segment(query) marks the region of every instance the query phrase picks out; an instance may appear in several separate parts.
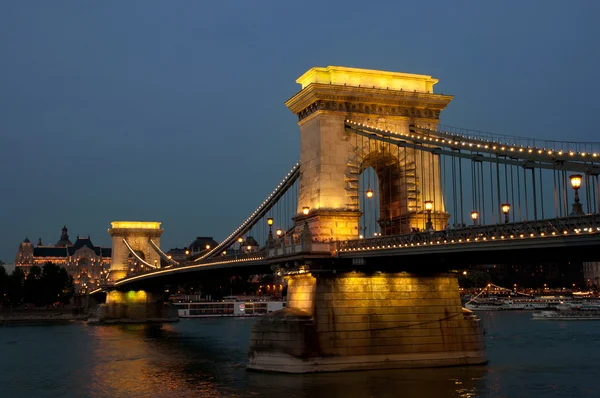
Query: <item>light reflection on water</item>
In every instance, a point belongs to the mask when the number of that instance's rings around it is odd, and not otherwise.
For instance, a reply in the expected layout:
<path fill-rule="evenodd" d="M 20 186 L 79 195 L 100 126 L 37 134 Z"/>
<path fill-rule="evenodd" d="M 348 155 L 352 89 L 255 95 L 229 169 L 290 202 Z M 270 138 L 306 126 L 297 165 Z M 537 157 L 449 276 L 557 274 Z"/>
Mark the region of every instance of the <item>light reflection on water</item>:
<path fill-rule="evenodd" d="M 375 371 L 296 375 L 255 373 L 245 371 L 249 331 L 255 319 L 213 319 L 183 320 L 179 323 L 160 326 L 137 325 L 117 326 L 89 326 L 79 323 L 59 325 L 0 327 L 0 347 L 3 359 L 0 363 L 0 396 L 15 397 L 328 397 L 511 397 L 560 396 L 595 397 L 600 396 L 595 380 L 600 371 L 597 358 L 600 353 L 600 335 L 596 332 L 599 322 L 533 322 L 529 313 L 486 313 L 482 315 L 487 332 L 486 339 L 491 364 L 483 367 Z"/>

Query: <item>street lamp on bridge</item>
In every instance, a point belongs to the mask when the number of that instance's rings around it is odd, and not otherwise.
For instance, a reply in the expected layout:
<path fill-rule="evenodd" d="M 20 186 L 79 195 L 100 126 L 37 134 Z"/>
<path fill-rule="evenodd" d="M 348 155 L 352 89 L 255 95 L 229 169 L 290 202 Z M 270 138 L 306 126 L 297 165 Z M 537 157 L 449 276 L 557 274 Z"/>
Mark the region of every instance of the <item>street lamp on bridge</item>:
<path fill-rule="evenodd" d="M 366 192 L 367 199 L 368 197 L 369 199 L 373 197 L 374 193 L 374 191 L 369 187 Z"/>
<path fill-rule="evenodd" d="M 303 243 L 306 242 L 310 243 L 312 241 L 312 237 L 308 223 L 308 217 L 305 217 L 304 220 L 303 229 L 301 233 L 301 235 Z M 304 216 L 308 216 L 310 212 L 310 207 L 306 206 L 305 205 L 302 209 L 302 211 Z"/>
<path fill-rule="evenodd" d="M 510 210 L 511 206 L 509 203 L 505 203 L 501 205 L 502 212 L 504 213 L 505 219 L 505 223 L 507 223 L 509 222 L 509 218 L 508 214 Z"/>
<path fill-rule="evenodd" d="M 273 245 L 274 241 L 272 231 L 273 219 L 274 218 L 270 217 L 268 218 L 267 219 L 267 223 L 269 227 L 269 229 L 267 241 L 267 246 L 270 247 Z"/>
<path fill-rule="evenodd" d="M 477 225 L 477 221 L 479 214 L 476 210 L 473 210 L 471 213 L 471 217 L 473 221 L 473 225 Z"/>
<path fill-rule="evenodd" d="M 239 248 L 238 252 L 241 253 L 242 249 L 243 237 L 240 237 L 238 238 Z M 236 254 L 236 259 L 237 257 L 237 252 Z"/>
<path fill-rule="evenodd" d="M 433 208 L 433 201 L 427 199 L 424 203 L 426 212 L 427 212 L 427 221 L 425 226 L 426 230 L 430 231 L 433 230 L 433 227 L 431 215 Z"/>
<path fill-rule="evenodd" d="M 582 175 L 578 174 L 572 174 L 570 178 L 571 185 L 575 192 L 574 197 L 574 202 L 572 206 L 572 211 L 570 215 L 575 216 L 584 215 L 580 201 L 578 191 L 581 186 L 582 180 Z"/>

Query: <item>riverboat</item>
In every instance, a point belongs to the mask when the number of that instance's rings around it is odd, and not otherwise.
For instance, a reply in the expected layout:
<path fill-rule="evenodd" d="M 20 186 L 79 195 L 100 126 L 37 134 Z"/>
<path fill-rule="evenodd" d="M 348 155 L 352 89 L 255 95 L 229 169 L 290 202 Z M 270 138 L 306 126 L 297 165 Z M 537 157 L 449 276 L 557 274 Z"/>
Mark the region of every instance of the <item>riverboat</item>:
<path fill-rule="evenodd" d="M 532 298 L 485 298 L 473 299 L 465 304 L 465 308 L 476 311 L 515 310 L 542 310 L 555 308 L 559 305 L 564 302 L 565 299 L 557 298 L 547 298 L 536 297 Z"/>
<path fill-rule="evenodd" d="M 242 317 L 261 316 L 285 308 L 285 302 L 281 301 L 222 301 L 218 302 L 180 302 L 172 303 L 177 307 L 179 318 L 193 318 L 216 317 Z"/>
<path fill-rule="evenodd" d="M 503 301 L 499 300 L 485 299 L 487 300 L 471 300 L 465 304 L 465 308 L 472 311 L 492 311 L 509 310 L 511 309 L 510 305 Z"/>
<path fill-rule="evenodd" d="M 556 309 L 537 312 L 532 314 L 534 320 L 600 320 L 600 305 L 589 305 L 581 304 L 583 305 L 571 304 L 561 304 Z"/>
<path fill-rule="evenodd" d="M 566 305 L 571 307 L 578 306 L 600 306 L 600 302 L 589 293 L 582 293 L 576 292 L 571 296 L 535 296 L 510 290 L 493 284 L 489 284 L 475 296 L 470 298 L 464 305 L 465 308 L 474 311 L 522 310 L 552 310 L 557 308 L 562 305 Z M 495 288 L 496 291 L 507 292 L 509 296 L 503 296 L 490 293 L 491 288 Z"/>

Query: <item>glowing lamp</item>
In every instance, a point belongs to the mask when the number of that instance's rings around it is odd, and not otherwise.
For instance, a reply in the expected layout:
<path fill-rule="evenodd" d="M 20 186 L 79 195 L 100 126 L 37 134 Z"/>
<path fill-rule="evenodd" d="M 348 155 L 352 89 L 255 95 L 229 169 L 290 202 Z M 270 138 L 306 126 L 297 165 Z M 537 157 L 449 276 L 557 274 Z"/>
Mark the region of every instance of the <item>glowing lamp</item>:
<path fill-rule="evenodd" d="M 267 218 L 267 224 L 270 226 L 274 225 L 273 224 L 273 218 Z"/>
<path fill-rule="evenodd" d="M 280 228 L 279 227 L 276 231 L 276 235 L 279 236 L 283 235 L 282 234 L 282 229 Z"/>
<path fill-rule="evenodd" d="M 306 206 L 302 208 L 302 211 L 304 215 L 308 215 L 310 210 L 310 209 L 311 208 Z"/>
<path fill-rule="evenodd" d="M 243 238 L 241 237 L 239 238 L 238 239 L 238 243 L 240 243 L 240 245 L 243 241 Z"/>
<path fill-rule="evenodd" d="M 502 212 L 504 213 L 505 219 L 505 223 L 507 223 L 509 222 L 509 218 L 508 214 L 510 210 L 511 207 L 509 203 L 505 203 L 501 205 Z"/>
<path fill-rule="evenodd" d="M 476 219 L 477 221 L 479 215 L 477 211 L 476 212 L 475 210 L 471 212 L 471 217 L 474 222 L 476 222 Z"/>
<path fill-rule="evenodd" d="M 225 256 L 227 252 L 225 251 L 223 251 L 222 254 L 223 255 Z"/>
<path fill-rule="evenodd" d="M 367 192 L 366 190 L 366 195 L 369 199 L 373 197 L 374 193 L 372 189 L 370 188 L 368 188 Z"/>
<path fill-rule="evenodd" d="M 570 215 L 573 216 L 580 216 L 584 214 L 580 201 L 578 191 L 581 186 L 582 180 L 582 175 L 578 174 L 574 174 L 569 177 L 572 187 L 574 190 L 574 202 L 572 206 L 572 211 Z"/>
<path fill-rule="evenodd" d="M 431 215 L 433 207 L 433 201 L 429 200 L 425 200 L 427 201 L 424 201 L 425 209 L 427 212 L 427 220 L 425 228 L 429 231 L 434 231 Z"/>
<path fill-rule="evenodd" d="M 186 250 L 185 253 L 187 255 L 189 255 L 190 251 L 188 250 Z"/>
<path fill-rule="evenodd" d="M 249 244 L 247 247 L 248 252 L 249 251 L 251 250 L 251 246 Z"/>
<path fill-rule="evenodd" d="M 424 203 L 425 207 L 425 210 L 429 212 L 433 210 L 433 201 L 430 200 L 426 200 Z"/>
<path fill-rule="evenodd" d="M 582 179 L 582 175 L 578 174 L 574 174 L 570 176 L 570 181 L 573 189 L 577 190 L 578 189 L 581 187 Z"/>

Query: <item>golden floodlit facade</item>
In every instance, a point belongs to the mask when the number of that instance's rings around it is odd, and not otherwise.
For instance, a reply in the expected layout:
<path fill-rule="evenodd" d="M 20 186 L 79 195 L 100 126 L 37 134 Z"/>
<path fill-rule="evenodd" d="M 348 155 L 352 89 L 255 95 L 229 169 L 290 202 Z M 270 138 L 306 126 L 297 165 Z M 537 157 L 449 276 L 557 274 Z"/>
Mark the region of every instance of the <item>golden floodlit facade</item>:
<path fill-rule="evenodd" d="M 108 282 L 113 283 L 125 277 L 136 269 L 130 269 L 132 261 L 139 263 L 147 268 L 156 268 L 160 267 L 161 261 L 160 255 L 151 245 L 151 241 L 158 247 L 160 247 L 160 237 L 164 231 L 161 227 L 161 222 L 129 221 L 112 221 L 111 227 L 108 231 L 112 238 L 112 258 Z M 135 256 L 131 251 L 135 251 Z"/>
<path fill-rule="evenodd" d="M 14 264 L 27 274 L 33 265 L 42 267 L 47 263 L 56 264 L 66 269 L 73 278 L 76 293 L 81 293 L 99 287 L 107 275 L 111 262 L 112 248 L 104 248 L 93 244 L 89 235 L 87 238 L 78 236 L 74 244 L 70 241 L 67 227 L 63 226 L 60 239 L 53 245 L 43 245 L 41 238 L 35 246 L 26 238 L 19 246 Z"/>
<path fill-rule="evenodd" d="M 359 175 L 370 166 L 374 169 L 382 187 L 391 187 L 388 194 L 380 196 L 381 217 L 390 221 L 381 226 L 384 235 L 407 233 L 414 228 L 425 229 L 424 202 L 428 199 L 433 201 L 432 221 L 436 229 L 443 229 L 450 217 L 445 211 L 439 172 L 439 157 L 421 150 L 417 157 L 414 148 L 400 148 L 395 154 L 385 150 L 382 143 L 372 140 L 358 140 L 347 133 L 345 128 L 346 120 L 407 134 L 412 124 L 437 129 L 440 112 L 451 102 L 452 96 L 433 93 L 433 86 L 439 81 L 432 76 L 333 66 L 311 68 L 295 81 L 301 85 L 301 90 L 286 102 L 286 106 L 298 116 L 300 131 L 300 159 L 301 169 L 298 202 L 298 215 L 306 208 L 310 209 L 307 216 L 296 217 L 300 226 L 307 220 L 312 236 L 320 241 L 353 239 L 358 236 L 360 215 L 359 190 Z"/>

